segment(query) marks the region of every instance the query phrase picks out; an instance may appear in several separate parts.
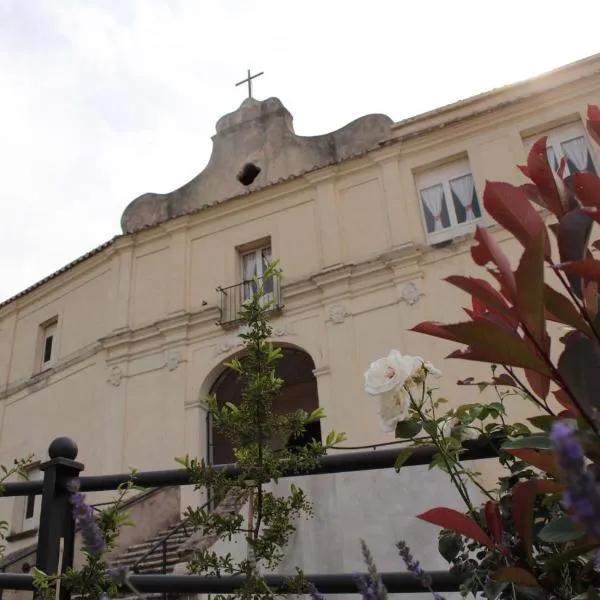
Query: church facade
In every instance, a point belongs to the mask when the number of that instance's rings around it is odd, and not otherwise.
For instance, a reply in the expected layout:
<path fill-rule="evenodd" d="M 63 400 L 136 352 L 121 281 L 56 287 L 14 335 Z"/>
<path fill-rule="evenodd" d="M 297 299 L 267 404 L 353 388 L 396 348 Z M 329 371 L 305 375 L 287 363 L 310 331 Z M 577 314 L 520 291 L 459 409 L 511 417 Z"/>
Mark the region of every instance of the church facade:
<path fill-rule="evenodd" d="M 225 400 L 236 391 L 222 364 L 240 350 L 238 312 L 253 287 L 248 283 L 271 258 L 279 259 L 284 278 L 268 289 L 277 307 L 272 319 L 273 341 L 285 348 L 286 401 L 291 407 L 324 407 L 323 430 L 345 431 L 351 447 L 392 440 L 380 430 L 376 403 L 363 392 L 363 374 L 369 363 L 394 348 L 427 358 L 444 372 L 440 393 L 456 403 L 475 399 L 475 392 L 454 385 L 459 378 L 487 375 L 486 367 L 442 359 L 454 345 L 406 331 L 421 320 L 457 321 L 469 299 L 442 280 L 449 275 L 474 273 L 468 253 L 475 224 L 487 225 L 514 260 L 517 249 L 507 234 L 488 219 L 481 201 L 486 180 L 525 181 L 518 169 L 534 139 L 548 134 L 552 158 L 566 157 L 569 170 L 600 169 L 599 150 L 588 141 L 583 121 L 587 104 L 600 104 L 600 58 L 600 54 L 541 76 L 396 123 L 384 115 L 369 115 L 323 137 L 296 136 L 290 114 L 278 99 L 246 100 L 236 111 L 218 120 L 212 156 L 204 171 L 180 189 L 167 194 L 144 194 L 123 211 L 122 234 L 0 305 L 0 464 L 33 453 L 43 461 L 50 440 L 63 434 L 76 439 L 86 475 L 175 467 L 174 457 L 189 454 L 219 463 L 227 458 L 227 449 L 212 433 L 204 399 L 212 391 Z M 394 472 L 306 478 L 301 483 L 319 502 L 314 525 L 304 525 L 292 554 L 306 571 L 339 572 L 360 568 L 359 536 L 370 542 L 383 570 L 394 570 L 393 542 L 401 537 L 412 543 L 427 567 L 445 568 L 435 552 L 435 529 L 411 518 L 424 508 L 424 496 L 434 506 L 445 482 L 436 475 L 417 468 Z M 26 501 L 0 500 L 0 517 L 10 521 L 9 552 L 34 543 L 39 505 Z M 181 489 L 174 511 L 199 502 L 192 490 Z M 382 534 L 390 543 L 378 551 Z"/>

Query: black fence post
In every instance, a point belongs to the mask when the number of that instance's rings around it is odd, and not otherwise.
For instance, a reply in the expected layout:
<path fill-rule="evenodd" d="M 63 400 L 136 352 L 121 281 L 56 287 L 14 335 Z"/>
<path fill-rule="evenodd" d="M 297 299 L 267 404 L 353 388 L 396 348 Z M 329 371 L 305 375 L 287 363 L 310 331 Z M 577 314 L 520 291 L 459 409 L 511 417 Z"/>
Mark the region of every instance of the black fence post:
<path fill-rule="evenodd" d="M 76 443 L 68 437 L 61 437 L 54 440 L 50 445 L 48 451 L 50 460 L 40 465 L 40 470 L 44 472 L 41 512 L 40 519 L 36 560 L 36 567 L 47 574 L 57 574 L 61 563 L 61 573 L 73 565 L 75 528 L 69 497 L 70 493 L 66 486 L 69 480 L 77 478 L 84 467 L 81 463 L 75 461 L 78 451 Z M 68 600 L 71 594 L 61 587 L 60 594 L 61 600 Z M 60 543 L 63 539 L 63 550 L 62 561 L 60 561 Z"/>

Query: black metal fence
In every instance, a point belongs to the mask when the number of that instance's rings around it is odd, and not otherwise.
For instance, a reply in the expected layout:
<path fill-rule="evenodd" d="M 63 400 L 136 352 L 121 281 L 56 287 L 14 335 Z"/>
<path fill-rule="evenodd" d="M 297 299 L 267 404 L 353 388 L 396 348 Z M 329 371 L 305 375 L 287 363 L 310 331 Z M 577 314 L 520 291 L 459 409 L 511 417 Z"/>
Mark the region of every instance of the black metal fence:
<path fill-rule="evenodd" d="M 121 484 L 132 480 L 131 473 L 100 476 L 81 476 L 84 465 L 76 461 L 78 449 L 73 440 L 63 437 L 53 440 L 48 451 L 50 459 L 39 467 L 44 473 L 43 481 L 26 481 L 5 484 L 4 497 L 26 496 L 31 494 L 42 495 L 42 501 L 35 563 L 37 568 L 49 575 L 63 572 L 73 565 L 75 531 L 66 483 L 74 478 L 78 478 L 81 492 L 115 490 Z M 170 594 L 231 593 L 240 587 L 243 580 L 239 577 L 211 577 L 192 575 L 147 575 L 131 574 L 130 581 L 140 592 Z M 295 477 L 393 468 L 400 450 L 396 448 L 329 455 L 322 457 L 316 470 L 303 474 L 289 474 Z M 189 473 L 184 469 L 137 472 L 133 481 L 140 486 L 158 488 L 172 486 L 192 485 Z M 357 593 L 354 576 L 347 574 L 307 574 L 306 579 L 314 583 L 323 594 Z M 381 573 L 382 579 L 390 593 L 414 593 L 427 592 L 411 573 Z M 496 457 L 498 452 L 498 445 L 481 440 L 465 442 L 461 460 L 474 460 Z M 0 573 L 0 589 L 33 590 L 33 576 L 28 573 Z M 462 578 L 443 571 L 430 572 L 434 591 L 441 592 L 458 591 Z M 403 467 L 429 464 L 436 452 L 435 448 L 424 447 L 415 450 Z M 268 584 L 277 587 L 283 586 L 285 575 L 270 575 L 265 577 Z M 215 467 L 232 476 L 238 472 L 234 464 Z M 70 600 L 70 591 L 60 588 L 60 600 Z M 62 561 L 59 555 L 62 541 Z"/>

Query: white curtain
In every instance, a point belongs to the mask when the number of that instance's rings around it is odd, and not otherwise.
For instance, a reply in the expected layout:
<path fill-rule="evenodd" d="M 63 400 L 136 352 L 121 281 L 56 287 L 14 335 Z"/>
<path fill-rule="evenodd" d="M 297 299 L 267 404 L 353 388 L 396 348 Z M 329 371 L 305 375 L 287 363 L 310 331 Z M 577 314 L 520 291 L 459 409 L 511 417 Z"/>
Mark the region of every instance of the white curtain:
<path fill-rule="evenodd" d="M 262 276 L 267 270 L 268 266 L 271 261 L 272 252 L 270 247 L 266 247 L 261 250 L 262 265 L 262 269 L 261 274 Z M 271 294 L 273 291 L 273 279 L 269 278 L 268 280 L 263 280 L 263 286 L 265 294 Z"/>
<path fill-rule="evenodd" d="M 550 167 L 555 171 L 558 169 L 559 165 L 554 148 L 551 146 L 547 146 L 547 156 Z"/>
<path fill-rule="evenodd" d="M 587 170 L 588 162 L 588 148 L 584 137 L 578 137 L 561 144 L 563 151 L 566 156 L 575 166 L 578 171 L 583 171 Z"/>
<path fill-rule="evenodd" d="M 432 215 L 434 219 L 434 233 L 443 229 L 442 218 L 442 214 L 444 199 L 444 194 L 442 185 L 439 185 L 421 190 L 421 196 L 426 207 Z"/>
<path fill-rule="evenodd" d="M 465 221 L 470 221 L 476 218 L 473 210 L 474 194 L 474 185 L 472 176 L 469 174 L 450 181 L 450 186 L 452 191 L 458 199 L 466 214 Z"/>
<path fill-rule="evenodd" d="M 257 277 L 257 269 L 256 252 L 244 254 L 242 262 L 243 275 L 244 285 L 243 301 L 250 299 L 256 291 L 256 285 L 252 278 Z"/>

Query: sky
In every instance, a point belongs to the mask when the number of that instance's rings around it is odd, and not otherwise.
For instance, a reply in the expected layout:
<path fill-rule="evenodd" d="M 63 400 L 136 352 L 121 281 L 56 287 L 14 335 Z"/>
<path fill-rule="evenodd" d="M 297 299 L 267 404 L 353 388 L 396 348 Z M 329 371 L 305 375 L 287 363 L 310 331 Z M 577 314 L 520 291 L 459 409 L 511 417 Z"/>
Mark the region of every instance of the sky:
<path fill-rule="evenodd" d="M 570 0 L 567 6 L 542 0 L 453 0 L 301 0 L 0 0 L 0 205 L 3 214 L 0 223 L 0 300 L 10 297 L 120 232 L 120 216 L 129 202 L 145 192 L 170 192 L 195 176 L 206 166 L 217 119 L 240 106 L 247 89 L 234 86 L 249 70 L 265 73 L 255 81 L 254 96 L 260 99 L 277 96 L 292 113 L 297 134 L 314 135 L 332 131 L 367 113 L 385 113 L 397 121 L 502 85 L 528 78 L 599 52 L 600 1 Z"/>

